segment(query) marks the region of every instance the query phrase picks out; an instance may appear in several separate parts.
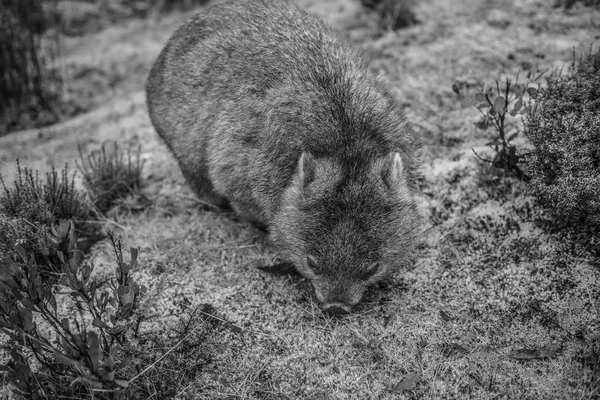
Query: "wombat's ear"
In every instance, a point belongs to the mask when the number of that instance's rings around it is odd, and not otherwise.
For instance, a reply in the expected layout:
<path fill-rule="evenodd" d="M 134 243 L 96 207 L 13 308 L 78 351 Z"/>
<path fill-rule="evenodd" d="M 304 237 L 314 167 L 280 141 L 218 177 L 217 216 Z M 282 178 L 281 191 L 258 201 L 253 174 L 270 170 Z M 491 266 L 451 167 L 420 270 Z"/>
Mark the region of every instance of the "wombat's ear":
<path fill-rule="evenodd" d="M 307 152 L 303 152 L 299 159 L 298 164 L 298 175 L 302 184 L 303 188 L 306 188 L 315 178 L 316 160 L 311 154 Z"/>
<path fill-rule="evenodd" d="M 403 187 L 405 183 L 404 171 L 404 167 L 402 159 L 400 153 L 396 152 L 393 152 L 386 156 L 385 157 L 385 161 L 383 162 L 383 166 L 381 170 L 381 175 L 382 179 L 387 187 L 391 189 Z"/>

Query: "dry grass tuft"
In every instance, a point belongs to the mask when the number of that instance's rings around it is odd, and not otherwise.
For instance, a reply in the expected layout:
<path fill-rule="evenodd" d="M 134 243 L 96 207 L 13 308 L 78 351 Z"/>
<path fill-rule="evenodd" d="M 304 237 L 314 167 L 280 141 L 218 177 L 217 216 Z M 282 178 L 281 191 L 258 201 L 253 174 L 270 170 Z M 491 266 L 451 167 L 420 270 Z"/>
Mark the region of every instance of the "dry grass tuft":
<path fill-rule="evenodd" d="M 141 145 L 134 151 L 131 146 L 123 151 L 115 141 L 113 148 L 107 151 L 105 142 L 99 150 L 94 150 L 86 156 L 82 155 L 81 147 L 79 147 L 80 161 L 76 163 L 83 176 L 83 181 L 97 210 L 104 213 L 120 203 L 128 196 L 138 194 L 141 186 L 141 175 L 144 162 L 140 157 Z"/>

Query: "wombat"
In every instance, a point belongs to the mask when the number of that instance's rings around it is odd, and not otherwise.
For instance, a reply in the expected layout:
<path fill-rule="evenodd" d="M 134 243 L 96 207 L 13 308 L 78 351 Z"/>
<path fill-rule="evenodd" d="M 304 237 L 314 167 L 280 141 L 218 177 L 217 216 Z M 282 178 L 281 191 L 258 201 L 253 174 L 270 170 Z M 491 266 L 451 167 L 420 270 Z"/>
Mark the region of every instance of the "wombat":
<path fill-rule="evenodd" d="M 398 104 L 386 88 L 385 82 L 369 71 L 367 64 L 349 44 L 317 18 L 282 0 L 238 0 L 208 8 L 184 23 L 171 38 L 153 66 L 146 85 L 148 108 L 153 125 L 175 156 L 186 178 L 201 199 L 221 207 L 229 206 L 239 215 L 266 227 L 272 242 L 289 262 L 312 283 L 316 296 L 326 311 L 348 313 L 360 301 L 366 288 L 388 276 L 410 253 L 419 221 L 414 199 L 418 143 Z"/>

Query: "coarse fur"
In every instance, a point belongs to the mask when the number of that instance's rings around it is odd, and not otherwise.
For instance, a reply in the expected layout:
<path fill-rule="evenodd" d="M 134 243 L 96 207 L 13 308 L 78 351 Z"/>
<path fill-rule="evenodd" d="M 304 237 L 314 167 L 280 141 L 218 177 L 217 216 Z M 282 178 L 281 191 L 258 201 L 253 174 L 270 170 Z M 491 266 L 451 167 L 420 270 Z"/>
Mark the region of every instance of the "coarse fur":
<path fill-rule="evenodd" d="M 414 200 L 417 142 L 398 104 L 388 91 L 383 80 L 373 74 L 358 53 L 319 19 L 282 0 L 239 0 L 209 7 L 182 25 L 169 41 L 152 68 L 146 87 L 149 112 L 155 128 L 176 157 L 187 180 L 201 198 L 218 206 L 230 205 L 236 213 L 266 227 L 274 244 L 314 286 L 316 295 L 327 310 L 347 312 L 361 300 L 366 287 L 388 276 L 410 253 L 419 221 Z"/>

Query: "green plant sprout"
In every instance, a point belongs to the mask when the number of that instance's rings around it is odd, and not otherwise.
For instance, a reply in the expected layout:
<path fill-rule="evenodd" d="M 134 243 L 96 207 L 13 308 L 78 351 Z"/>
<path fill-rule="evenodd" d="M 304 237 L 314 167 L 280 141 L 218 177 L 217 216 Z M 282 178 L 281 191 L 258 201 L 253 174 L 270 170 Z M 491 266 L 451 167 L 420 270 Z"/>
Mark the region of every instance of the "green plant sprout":
<path fill-rule="evenodd" d="M 492 159 L 481 156 L 473 149 L 474 154 L 481 160 L 490 163 L 493 167 L 502 169 L 522 180 L 527 181 L 531 178 L 520 168 L 519 164 L 524 161 L 524 156 L 520 154 L 512 141 L 521 132 L 513 125 L 509 124 L 508 117 L 517 117 L 526 115 L 529 111 L 532 102 L 537 96 L 540 84 L 535 87 L 531 84 L 537 82 L 546 71 L 543 71 L 534 76 L 530 71 L 524 83 L 519 83 L 519 74 L 517 74 L 514 84 L 508 77 L 502 84 L 497 79 L 494 86 L 484 85 L 474 92 L 470 90 L 470 85 L 464 81 L 456 81 L 452 86 L 453 91 L 463 100 L 463 104 L 467 106 L 475 106 L 481 115 L 480 120 L 474 123 L 477 128 L 484 131 L 491 127 L 495 130 L 496 134 L 486 145 L 493 149 L 495 154 Z"/>

